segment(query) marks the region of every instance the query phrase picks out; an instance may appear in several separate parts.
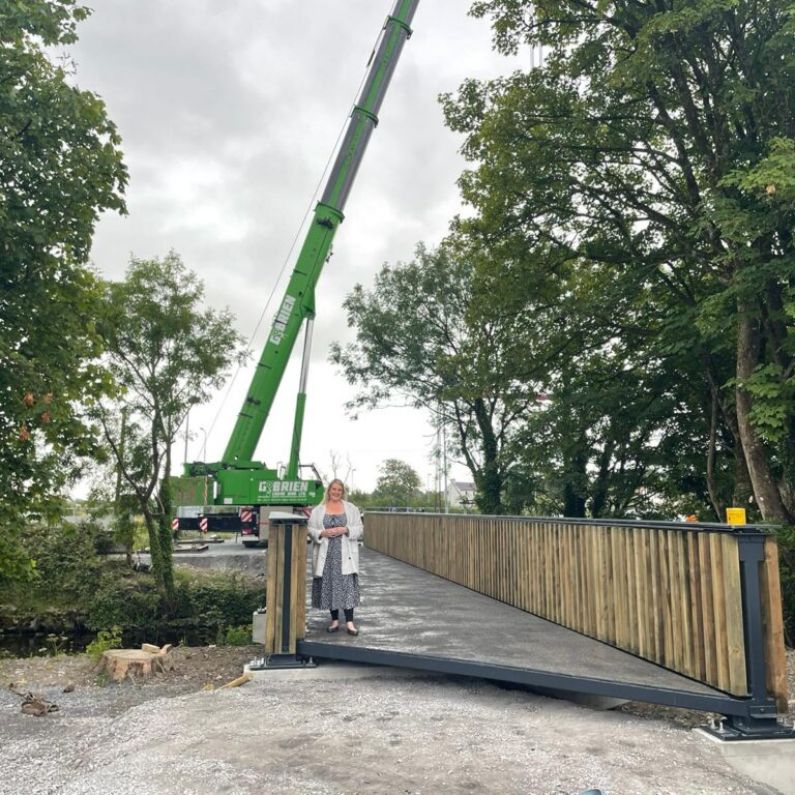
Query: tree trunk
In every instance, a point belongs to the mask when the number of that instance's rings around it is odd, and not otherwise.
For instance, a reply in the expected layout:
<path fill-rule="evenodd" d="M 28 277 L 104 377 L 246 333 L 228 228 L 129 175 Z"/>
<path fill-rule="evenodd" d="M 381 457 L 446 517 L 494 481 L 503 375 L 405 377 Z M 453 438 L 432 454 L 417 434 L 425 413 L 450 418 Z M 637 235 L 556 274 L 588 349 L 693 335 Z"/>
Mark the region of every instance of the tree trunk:
<path fill-rule="evenodd" d="M 500 515 L 504 513 L 504 507 L 502 503 L 502 476 L 499 470 L 498 461 L 498 444 L 486 406 L 482 398 L 477 398 L 474 404 L 474 411 L 480 432 L 483 461 L 478 486 L 477 504 L 482 513 L 492 515 Z"/>
<path fill-rule="evenodd" d="M 125 547 L 125 554 L 127 565 L 132 567 L 133 540 L 129 525 L 129 513 L 126 506 L 122 506 L 122 489 L 123 475 L 121 466 L 116 467 L 116 480 L 114 494 L 114 506 L 116 527 L 124 529 L 123 536 Z M 119 459 L 123 462 L 126 439 L 127 411 L 125 406 L 121 411 L 121 421 L 119 445 Z"/>
<path fill-rule="evenodd" d="M 174 583 L 172 549 L 173 551 L 173 536 L 170 524 L 170 518 L 161 512 L 158 518 L 158 526 L 160 545 L 162 572 L 162 582 L 166 599 L 167 607 L 170 610 L 174 608 L 176 603 L 176 595 Z"/>
<path fill-rule="evenodd" d="M 148 534 L 151 563 L 151 570 L 157 584 L 164 596 L 166 595 L 165 585 L 162 578 L 163 565 L 159 527 L 156 518 L 148 506 L 143 506 L 142 511 Z"/>
<path fill-rule="evenodd" d="M 579 450 L 572 456 L 564 476 L 563 499 L 564 504 L 563 509 L 564 516 L 574 518 L 585 518 L 586 501 L 583 486 L 586 481 L 586 469 L 587 457 L 583 450 Z"/>
<path fill-rule="evenodd" d="M 738 432 L 738 438 L 734 447 L 735 467 L 733 497 L 732 505 L 739 507 L 748 506 L 751 502 L 753 495 L 753 490 Z"/>
<path fill-rule="evenodd" d="M 743 387 L 743 382 L 751 377 L 758 362 L 759 350 L 759 336 L 756 324 L 751 318 L 749 309 L 738 300 L 737 379 L 738 383 L 735 391 L 737 418 L 742 447 L 755 498 L 764 520 L 792 523 L 793 517 L 788 516 L 769 466 L 763 445 L 751 421 L 752 397 L 749 391 Z"/>
<path fill-rule="evenodd" d="M 171 460 L 170 445 L 166 444 L 166 450 L 164 475 L 160 482 L 158 499 L 160 511 L 158 521 L 162 567 L 162 579 L 166 597 L 167 606 L 170 611 L 176 605 L 176 597 L 174 584 L 172 551 L 173 547 L 173 534 L 171 528 L 171 493 L 169 477 Z"/>
<path fill-rule="evenodd" d="M 711 504 L 716 517 L 716 521 L 721 522 L 722 520 L 721 507 L 715 477 L 716 446 L 717 438 L 717 418 L 719 407 L 717 391 L 712 389 L 711 399 L 710 422 L 709 436 L 706 467 L 706 484 Z"/>
<path fill-rule="evenodd" d="M 605 445 L 599 460 L 599 469 L 592 492 L 591 507 L 591 514 L 592 518 L 600 518 L 603 514 L 608 501 L 608 497 L 610 478 L 610 466 L 615 448 L 615 441 L 611 438 L 605 441 Z"/>

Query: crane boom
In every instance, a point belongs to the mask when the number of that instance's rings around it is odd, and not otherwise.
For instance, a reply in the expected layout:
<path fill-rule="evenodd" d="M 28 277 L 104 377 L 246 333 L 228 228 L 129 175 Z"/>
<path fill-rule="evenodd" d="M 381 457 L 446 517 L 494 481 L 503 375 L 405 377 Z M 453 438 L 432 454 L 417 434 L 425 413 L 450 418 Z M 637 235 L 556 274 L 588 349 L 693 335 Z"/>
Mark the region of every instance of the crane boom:
<path fill-rule="evenodd" d="M 204 504 L 242 505 L 281 502 L 287 495 L 295 503 L 314 501 L 319 481 L 314 489 L 306 482 L 304 490 L 296 479 L 305 399 L 306 361 L 303 368 L 297 401 L 292 445 L 286 478 L 295 484 L 287 488 L 276 488 L 279 474 L 252 460 L 302 326 L 307 321 L 307 338 L 304 349 L 305 361 L 308 357 L 312 321 L 315 313 L 315 289 L 323 267 L 329 257 L 336 231 L 344 219 L 344 209 L 371 135 L 378 122 L 378 114 L 405 42 L 412 34 L 411 23 L 420 0 L 396 0 L 371 59 L 365 82 L 352 111 L 342 143 L 319 201 L 245 398 L 221 461 L 215 464 L 197 463 L 186 465 L 185 477 L 175 479 L 176 504 L 193 504 L 201 491 Z M 208 478 L 214 481 L 211 494 L 208 488 Z"/>
<path fill-rule="evenodd" d="M 378 50 L 374 57 L 363 89 L 352 111 L 346 134 L 314 216 L 254 375 L 242 408 L 222 459 L 225 464 L 234 464 L 252 459 L 303 322 L 314 315 L 314 291 L 322 269 L 328 257 L 335 234 L 344 217 L 344 208 L 372 132 L 378 122 L 378 114 L 403 46 L 411 31 L 410 24 L 419 0 L 398 0 L 392 13 L 387 19 Z"/>

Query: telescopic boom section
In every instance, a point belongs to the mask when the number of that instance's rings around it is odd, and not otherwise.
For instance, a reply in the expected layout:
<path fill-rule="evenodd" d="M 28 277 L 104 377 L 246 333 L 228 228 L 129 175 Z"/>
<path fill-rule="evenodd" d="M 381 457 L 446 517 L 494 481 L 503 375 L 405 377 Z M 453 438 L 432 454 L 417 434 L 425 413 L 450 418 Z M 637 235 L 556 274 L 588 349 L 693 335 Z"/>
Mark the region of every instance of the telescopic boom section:
<path fill-rule="evenodd" d="M 405 42 L 411 34 L 410 25 L 420 0 L 397 0 L 392 13 L 387 19 L 363 89 L 352 112 L 344 140 L 331 172 L 295 266 L 222 461 L 222 465 L 233 466 L 251 462 L 292 351 L 304 320 L 314 316 L 314 292 L 321 271 L 328 258 L 335 233 L 344 218 L 344 207 L 372 132 L 378 122 L 378 113 Z"/>

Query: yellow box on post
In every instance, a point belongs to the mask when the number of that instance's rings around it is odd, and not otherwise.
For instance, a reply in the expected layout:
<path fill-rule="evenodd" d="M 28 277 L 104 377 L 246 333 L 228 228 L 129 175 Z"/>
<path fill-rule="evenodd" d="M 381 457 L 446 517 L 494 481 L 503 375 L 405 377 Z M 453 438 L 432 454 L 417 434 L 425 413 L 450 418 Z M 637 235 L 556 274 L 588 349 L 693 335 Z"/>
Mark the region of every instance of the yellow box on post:
<path fill-rule="evenodd" d="M 732 525 L 746 525 L 746 510 L 743 508 L 731 507 L 726 509 L 726 523 Z"/>

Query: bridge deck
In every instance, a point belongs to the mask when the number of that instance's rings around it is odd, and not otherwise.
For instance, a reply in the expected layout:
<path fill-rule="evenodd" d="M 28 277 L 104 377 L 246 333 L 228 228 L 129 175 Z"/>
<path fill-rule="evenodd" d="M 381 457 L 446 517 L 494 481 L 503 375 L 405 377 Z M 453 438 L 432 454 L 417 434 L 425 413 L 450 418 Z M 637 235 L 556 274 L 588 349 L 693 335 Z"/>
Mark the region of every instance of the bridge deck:
<path fill-rule="evenodd" d="M 637 657 L 373 551 L 361 549 L 360 574 L 362 602 L 355 615 L 361 634 L 353 638 L 343 631 L 327 634 L 328 614 L 309 609 L 305 639 L 299 642 L 299 653 L 321 657 L 474 675 L 560 690 L 640 700 L 730 714 L 741 712 L 745 702 Z"/>

